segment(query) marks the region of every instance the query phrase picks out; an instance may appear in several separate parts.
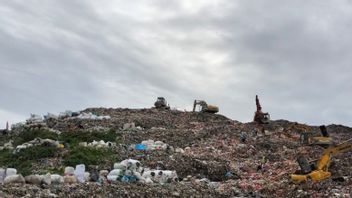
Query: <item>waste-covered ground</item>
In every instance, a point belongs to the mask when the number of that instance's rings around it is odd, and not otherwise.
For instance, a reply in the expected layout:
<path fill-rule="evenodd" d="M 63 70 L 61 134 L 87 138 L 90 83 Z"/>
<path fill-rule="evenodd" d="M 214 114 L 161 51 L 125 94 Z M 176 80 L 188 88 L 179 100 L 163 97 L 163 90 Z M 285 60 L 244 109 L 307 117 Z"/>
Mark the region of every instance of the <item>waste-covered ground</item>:
<path fill-rule="evenodd" d="M 300 168 L 295 160 L 297 156 L 303 154 L 312 160 L 318 159 L 324 149 L 318 146 L 304 146 L 300 144 L 299 139 L 301 131 L 301 124 L 280 120 L 272 121 L 268 124 L 262 125 L 253 122 L 249 123 L 242 123 L 227 118 L 221 115 L 193 112 L 184 112 L 173 110 L 143 109 L 122 109 L 90 108 L 81 112 L 102 116 L 110 116 L 106 119 L 83 119 L 72 116 L 45 119 L 45 126 L 34 126 L 18 128 L 0 136 L 0 146 L 13 139 L 13 148 L 35 138 L 47 138 L 61 141 L 66 147 L 51 150 L 42 145 L 15 153 L 6 149 L 1 150 L 0 168 L 15 168 L 24 176 L 31 174 L 57 173 L 63 175 L 63 169 L 67 166 L 73 166 L 83 163 L 87 167 L 98 166 L 99 170 L 111 170 L 114 163 L 128 158 L 139 160 L 143 166 L 153 169 L 175 170 L 181 181 L 170 183 L 155 183 L 149 184 L 136 182 L 132 183 L 124 182 L 92 182 L 52 185 L 12 184 L 6 184 L 0 185 L 0 197 L 352 197 L 352 151 L 336 155 L 329 169 L 332 173 L 332 178 L 316 183 L 295 184 L 290 181 L 290 175 Z M 352 129 L 341 125 L 328 125 L 327 129 L 335 144 L 352 138 Z M 150 139 L 168 144 L 172 149 L 138 150 L 132 149 L 134 145 Z M 80 142 L 93 142 L 93 140 L 111 142 L 117 145 L 106 148 L 93 148 L 80 146 Z M 307 126 L 311 131 L 319 136 L 319 126 Z M 127 123 L 135 123 L 133 127 L 123 127 Z M 241 134 L 246 137 L 245 141 L 241 141 Z"/>

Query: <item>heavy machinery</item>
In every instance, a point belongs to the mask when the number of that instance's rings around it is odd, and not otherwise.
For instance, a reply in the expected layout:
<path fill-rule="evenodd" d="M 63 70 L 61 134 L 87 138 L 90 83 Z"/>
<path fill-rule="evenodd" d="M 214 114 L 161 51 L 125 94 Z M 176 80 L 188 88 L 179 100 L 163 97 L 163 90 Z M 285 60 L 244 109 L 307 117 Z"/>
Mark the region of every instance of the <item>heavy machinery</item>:
<path fill-rule="evenodd" d="M 155 101 L 154 106 L 158 109 L 163 109 L 161 108 L 166 109 L 170 109 L 170 107 L 168 106 L 166 101 L 164 97 L 158 97 L 156 103 Z"/>
<path fill-rule="evenodd" d="M 258 96 L 256 94 L 256 107 L 257 109 L 254 116 L 254 117 L 253 121 L 261 124 L 268 124 L 270 120 L 270 116 L 269 113 L 264 113 L 262 112 L 262 108 L 260 104 Z"/>
<path fill-rule="evenodd" d="M 325 149 L 320 159 L 309 162 L 306 158 L 302 156 L 298 157 L 297 161 L 301 169 L 299 174 L 291 174 L 291 180 L 295 183 L 308 182 L 306 181 L 311 180 L 315 182 L 323 180 L 328 178 L 331 177 L 331 172 L 328 171 L 331 161 L 331 157 L 337 154 L 345 152 L 350 151 L 352 150 L 352 139 L 350 139 L 346 141 L 335 146 L 331 146 Z"/>
<path fill-rule="evenodd" d="M 311 132 L 303 131 L 300 136 L 300 140 L 301 144 L 306 145 L 319 145 L 325 147 L 332 144 L 332 139 L 329 135 L 325 126 L 326 125 L 321 125 L 320 128 L 321 136 L 313 136 L 315 135 Z"/>
<path fill-rule="evenodd" d="M 196 109 L 196 106 L 199 105 L 201 107 L 200 112 L 213 113 L 217 113 L 219 110 L 220 109 L 216 106 L 212 105 L 208 105 L 205 101 L 201 100 L 195 100 L 193 106 L 193 113 Z"/>

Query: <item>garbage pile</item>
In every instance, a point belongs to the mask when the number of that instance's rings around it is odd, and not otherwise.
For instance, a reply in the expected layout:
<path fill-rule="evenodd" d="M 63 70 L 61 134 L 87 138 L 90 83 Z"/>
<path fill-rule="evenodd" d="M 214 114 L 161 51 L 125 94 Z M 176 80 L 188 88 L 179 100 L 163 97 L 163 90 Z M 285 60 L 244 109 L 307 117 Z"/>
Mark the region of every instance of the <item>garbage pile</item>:
<path fill-rule="evenodd" d="M 295 123 L 283 120 L 272 121 L 268 124 L 244 123 L 229 119 L 221 115 L 192 112 L 183 112 L 175 110 L 139 109 L 133 109 L 89 108 L 74 115 L 69 113 L 64 116 L 44 120 L 49 130 L 57 130 L 61 132 L 60 137 L 68 133 L 72 137 L 79 137 L 80 133 L 94 130 L 103 132 L 108 130 L 118 138 L 92 140 L 84 139 L 76 143 L 81 146 L 89 146 L 112 149 L 98 149 L 99 152 L 108 151 L 109 156 L 103 160 L 93 164 L 86 164 L 87 170 L 78 172 L 73 167 L 61 174 L 55 176 L 56 180 L 71 185 L 62 185 L 58 188 L 51 185 L 47 188 L 43 188 L 27 183 L 20 188 L 14 184 L 0 185 L 0 198 L 2 191 L 6 195 L 24 196 L 28 194 L 35 197 L 39 193 L 44 196 L 62 196 L 73 195 L 77 197 L 87 197 L 92 194 L 102 197 L 252 197 L 318 197 L 351 197 L 352 187 L 352 162 L 351 153 L 346 153 L 334 157 L 333 164 L 329 170 L 332 174 L 331 178 L 317 183 L 295 184 L 291 182 L 290 175 L 300 169 L 296 161 L 297 156 L 301 154 L 306 155 L 312 161 L 318 159 L 323 151 L 322 147 L 301 145 L 299 140 L 301 132 Z M 352 138 L 352 129 L 339 125 L 329 125 L 327 129 L 335 143 Z M 55 160 L 54 168 L 67 167 L 62 163 L 70 154 L 70 150 L 78 145 L 69 145 L 55 158 L 41 159 L 33 163 L 33 168 L 49 169 L 53 164 L 38 166 L 41 160 Z M 111 119 L 76 119 L 83 113 L 90 115 L 108 115 Z M 319 135 L 319 126 L 307 126 L 308 131 Z M 14 143 L 4 139 L 1 144 L 7 147 L 17 147 Z M 79 182 L 75 172 L 80 174 L 81 179 L 84 174 L 84 183 Z M 94 171 L 90 170 L 91 165 L 99 167 Z M 41 170 L 33 169 L 37 174 Z M 31 179 L 37 181 L 36 176 Z M 88 181 L 88 171 L 90 176 Z"/>

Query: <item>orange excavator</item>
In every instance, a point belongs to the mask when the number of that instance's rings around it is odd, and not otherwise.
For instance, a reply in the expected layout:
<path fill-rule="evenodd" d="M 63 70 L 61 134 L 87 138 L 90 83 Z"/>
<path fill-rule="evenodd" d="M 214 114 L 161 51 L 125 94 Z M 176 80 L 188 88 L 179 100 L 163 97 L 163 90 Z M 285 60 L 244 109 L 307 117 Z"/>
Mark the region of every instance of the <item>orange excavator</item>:
<path fill-rule="evenodd" d="M 205 101 L 201 100 L 195 100 L 193 106 L 193 112 L 195 112 L 197 104 L 198 105 L 201 107 L 200 112 L 213 113 L 217 113 L 219 110 L 220 109 L 216 106 L 212 105 L 208 105 Z"/>
<path fill-rule="evenodd" d="M 346 141 L 339 144 L 335 146 L 331 146 L 325 149 L 320 159 L 309 162 L 308 161 L 304 156 L 299 156 L 297 160 L 298 164 L 299 164 L 300 168 L 299 174 L 291 174 L 291 180 L 295 183 L 307 182 L 309 180 L 313 180 L 311 181 L 316 182 L 324 180 L 330 177 L 331 177 L 331 172 L 328 171 L 330 165 L 332 156 L 333 156 L 340 153 L 347 152 L 352 150 L 352 139 L 350 139 Z"/>
<path fill-rule="evenodd" d="M 268 124 L 270 120 L 270 114 L 268 113 L 264 113 L 262 112 L 262 108 L 260 104 L 258 96 L 256 94 L 256 109 L 257 107 L 254 117 L 253 121 L 261 124 Z"/>

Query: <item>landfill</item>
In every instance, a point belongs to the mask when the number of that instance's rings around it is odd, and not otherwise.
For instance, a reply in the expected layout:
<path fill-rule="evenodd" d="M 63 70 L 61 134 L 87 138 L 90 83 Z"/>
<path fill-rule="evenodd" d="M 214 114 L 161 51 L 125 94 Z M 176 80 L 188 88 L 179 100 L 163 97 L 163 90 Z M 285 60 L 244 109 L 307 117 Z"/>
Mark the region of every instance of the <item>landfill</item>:
<path fill-rule="evenodd" d="M 300 123 L 283 120 L 273 120 L 268 124 L 259 124 L 255 122 L 243 123 L 228 118 L 222 115 L 199 112 L 189 112 L 166 109 L 89 108 L 79 112 L 67 111 L 59 115 L 49 114 L 43 117 L 34 115 L 24 123 L 13 126 L 9 134 L 1 136 L 0 146 L 4 151 L 10 147 L 17 152 L 21 152 L 36 141 L 18 144 L 8 139 L 13 134 L 24 134 L 30 130 L 45 129 L 58 132 L 58 136 L 70 135 L 74 137 L 84 133 L 100 133 L 108 131 L 116 135 L 116 139 L 99 139 L 77 142 L 77 148 L 108 149 L 113 159 L 108 158 L 97 164 L 84 164 L 78 162 L 67 167 L 64 162 L 74 147 L 72 142 L 66 142 L 67 146 L 57 151 L 55 156 L 35 160 L 32 165 L 31 174 L 25 175 L 6 164 L 0 164 L 0 197 L 352 197 L 352 152 L 341 153 L 333 157 L 333 163 L 330 167 L 331 177 L 320 182 L 293 183 L 289 176 L 300 169 L 296 160 L 298 155 L 304 154 L 312 160 L 319 158 L 324 149 L 320 146 L 302 145 L 300 141 Z M 328 125 L 327 129 L 335 144 L 352 138 L 352 128 L 340 125 Z M 319 126 L 307 126 L 312 133 L 319 134 Z M 53 174 L 42 170 L 62 169 L 62 172 Z M 47 139 L 49 145 L 58 145 L 57 140 Z M 37 138 L 41 143 L 45 140 Z M 27 145 L 25 149 L 20 146 Z"/>

